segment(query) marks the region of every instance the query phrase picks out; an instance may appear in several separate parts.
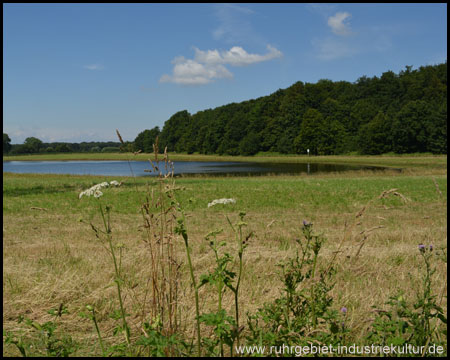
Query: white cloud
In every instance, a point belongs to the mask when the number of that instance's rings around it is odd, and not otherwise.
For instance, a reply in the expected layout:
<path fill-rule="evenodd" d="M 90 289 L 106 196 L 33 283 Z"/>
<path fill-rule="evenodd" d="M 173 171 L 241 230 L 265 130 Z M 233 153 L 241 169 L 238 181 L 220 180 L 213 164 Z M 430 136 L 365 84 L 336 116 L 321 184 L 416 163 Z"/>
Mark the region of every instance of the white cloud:
<path fill-rule="evenodd" d="M 332 16 L 327 16 L 327 22 L 333 33 L 340 36 L 338 37 L 328 37 L 319 39 L 317 38 L 311 40 L 312 44 L 315 49 L 315 55 L 319 60 L 328 61 L 352 56 L 361 51 L 361 44 L 358 44 L 358 40 L 359 34 L 356 34 L 351 31 L 348 21 L 351 17 L 351 14 L 347 12 L 337 12 Z M 321 7 L 324 16 L 325 10 L 329 12 L 332 8 L 327 7 L 324 11 Z M 349 35 L 358 35 L 355 37 Z"/>
<path fill-rule="evenodd" d="M 195 47 L 195 60 L 202 63 L 209 64 L 228 64 L 234 66 L 243 66 L 252 64 L 277 58 L 282 56 L 282 54 L 279 50 L 269 45 L 267 47 L 268 51 L 269 52 L 263 55 L 255 54 L 250 54 L 245 51 L 242 47 L 236 46 L 232 47 L 230 50 L 226 51 L 219 52 L 218 50 L 212 50 L 202 51 Z"/>
<path fill-rule="evenodd" d="M 209 83 L 218 78 L 231 78 L 232 74 L 221 64 L 205 64 L 189 59 L 184 59 L 177 58 L 173 63 L 175 64 L 172 77 L 166 74 L 160 78 L 160 82 L 172 82 L 187 85 L 203 85 Z"/>
<path fill-rule="evenodd" d="M 346 36 L 351 34 L 350 28 L 348 24 L 343 22 L 346 20 L 350 18 L 351 18 L 351 14 L 347 12 L 337 12 L 335 15 L 328 18 L 328 24 L 331 28 L 333 32 L 334 33 L 341 36 Z"/>
<path fill-rule="evenodd" d="M 103 70 L 104 68 L 104 66 L 100 64 L 92 64 L 88 65 L 85 65 L 84 68 L 90 70 Z"/>
<path fill-rule="evenodd" d="M 223 64 L 223 60 L 221 55 L 218 50 L 209 50 L 203 51 L 199 49 L 194 47 L 195 53 L 194 59 L 198 62 L 203 63 L 212 64 L 210 65 L 217 64 Z"/>
<path fill-rule="evenodd" d="M 235 46 L 227 51 L 209 50 L 203 51 L 194 47 L 195 53 L 194 59 L 187 59 L 182 56 L 177 57 L 171 62 L 174 64 L 173 75 L 164 75 L 160 78 L 160 82 L 172 82 L 187 85 L 201 85 L 210 83 L 216 79 L 227 78 L 232 78 L 233 74 L 224 65 L 237 66 L 243 66 L 274 59 L 282 56 L 281 51 L 269 45 L 267 45 L 268 52 L 262 55 L 258 54 L 250 54 L 241 47 Z"/>

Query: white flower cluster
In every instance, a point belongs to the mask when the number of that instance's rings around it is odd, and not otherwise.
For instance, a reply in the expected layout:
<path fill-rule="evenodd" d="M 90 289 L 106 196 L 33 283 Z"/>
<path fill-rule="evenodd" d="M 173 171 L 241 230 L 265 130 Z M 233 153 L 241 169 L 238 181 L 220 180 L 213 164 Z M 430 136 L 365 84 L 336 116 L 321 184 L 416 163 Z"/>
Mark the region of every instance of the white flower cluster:
<path fill-rule="evenodd" d="M 114 180 L 109 183 L 107 182 L 103 182 L 99 184 L 97 184 L 79 194 L 79 199 L 81 199 L 83 195 L 84 196 L 92 196 L 92 195 L 96 198 L 100 198 L 103 194 L 100 190 L 101 188 L 108 187 L 111 185 L 117 186 L 121 185 L 115 180 Z"/>
<path fill-rule="evenodd" d="M 228 199 L 224 198 L 222 199 L 216 199 L 214 200 L 210 203 L 208 203 L 208 208 L 215 205 L 220 204 L 227 204 L 232 203 L 232 204 L 236 203 L 236 200 L 234 199 Z"/>

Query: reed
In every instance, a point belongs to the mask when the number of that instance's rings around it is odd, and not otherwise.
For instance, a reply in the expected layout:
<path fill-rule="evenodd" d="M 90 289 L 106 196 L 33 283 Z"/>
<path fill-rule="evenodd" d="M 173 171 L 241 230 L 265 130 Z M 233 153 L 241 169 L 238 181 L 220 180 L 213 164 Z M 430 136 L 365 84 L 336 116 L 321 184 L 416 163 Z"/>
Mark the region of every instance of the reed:
<path fill-rule="evenodd" d="M 151 292 L 150 311 L 151 319 L 158 319 L 161 323 L 161 329 L 164 334 L 169 336 L 177 332 L 179 323 L 177 313 L 179 280 L 180 276 L 179 272 L 180 264 L 175 255 L 174 248 L 175 235 L 173 230 L 176 217 L 176 209 L 174 202 L 175 185 L 173 175 L 173 164 L 169 161 L 166 150 L 162 162 L 166 173 L 163 174 L 158 156 L 158 142 L 154 145 L 155 151 L 154 161 L 149 160 L 153 171 L 156 175 L 157 189 L 148 189 L 145 200 L 141 207 L 141 212 L 146 235 L 144 241 L 149 251 L 151 274 L 151 280 L 150 284 Z"/>

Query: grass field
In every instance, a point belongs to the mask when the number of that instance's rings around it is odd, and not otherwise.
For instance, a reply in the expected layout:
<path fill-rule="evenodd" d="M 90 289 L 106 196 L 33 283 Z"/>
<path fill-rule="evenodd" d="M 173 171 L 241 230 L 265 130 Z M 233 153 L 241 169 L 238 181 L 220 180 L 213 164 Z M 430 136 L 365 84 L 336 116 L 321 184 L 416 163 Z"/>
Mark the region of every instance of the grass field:
<path fill-rule="evenodd" d="M 320 264 L 325 264 L 337 253 L 336 285 L 331 291 L 334 309 L 347 308 L 346 319 L 350 338 L 356 342 L 364 338 L 376 314 L 374 307 L 385 310 L 388 297 L 402 293 L 407 302 L 411 304 L 422 285 L 423 264 L 418 249 L 418 244 L 432 244 L 437 252 L 447 250 L 447 185 L 446 156 L 399 157 L 324 157 L 313 159 L 325 162 L 348 162 L 405 168 L 403 172 L 386 171 L 378 173 L 355 171 L 343 174 L 245 177 L 179 177 L 174 181 L 181 189 L 176 197 L 185 210 L 194 271 L 197 276 L 214 268 L 214 259 L 204 236 L 218 227 L 225 230 L 217 238 L 228 241 L 227 248 L 234 255 L 236 247 L 226 216 L 236 223 L 239 210 L 245 210 L 248 231 L 253 232 L 243 258 L 245 271 L 242 280 L 240 315 L 242 319 L 279 295 L 283 284 L 279 281 L 277 262 L 291 257 L 295 252 L 303 219 L 312 222 L 315 230 L 326 236 Z M 34 331 L 16 320 L 22 315 L 41 324 L 55 318 L 47 312 L 63 303 L 69 312 L 57 320 L 59 330 L 71 336 L 77 343 L 76 356 L 102 355 L 92 322 L 78 315 L 89 304 L 94 304 L 105 343 L 114 344 L 119 340 L 113 333 L 116 321 L 109 317 L 117 306 L 111 258 L 88 224 L 102 225 L 98 203 L 111 205 L 112 238 L 120 245 L 122 271 L 126 280 L 123 284 L 124 305 L 130 315 L 128 319 L 134 337 L 141 333 L 148 299 L 149 257 L 140 209 L 148 194 L 159 189 L 154 178 L 52 175 L 3 174 L 3 329 L 31 337 Z M 195 318 L 193 292 L 185 259 L 182 239 L 178 235 L 174 251 L 181 264 L 181 277 L 178 301 L 184 335 L 195 338 Z M 432 288 L 437 303 L 447 312 L 446 263 L 436 260 Z M 107 188 L 101 198 L 78 198 L 79 193 L 95 184 L 112 180 L 123 181 L 122 187 Z M 214 291 L 206 286 L 199 289 L 201 312 L 212 311 L 217 302 Z M 236 203 L 208 208 L 208 203 L 219 198 L 234 198 Z M 229 294 L 224 296 L 223 307 L 232 314 L 234 298 Z M 3 356 L 20 355 L 16 347 L 9 344 L 4 347 Z M 392 189 L 391 196 L 379 199 L 383 192 Z M 291 161 L 300 161 L 306 158 L 282 157 Z M 201 327 L 206 337 L 212 329 Z M 206 159 L 201 156 L 192 156 L 192 160 Z M 69 156 L 50 160 L 70 160 Z M 355 217 L 363 208 L 363 216 Z M 362 248 L 360 241 L 367 235 Z"/>

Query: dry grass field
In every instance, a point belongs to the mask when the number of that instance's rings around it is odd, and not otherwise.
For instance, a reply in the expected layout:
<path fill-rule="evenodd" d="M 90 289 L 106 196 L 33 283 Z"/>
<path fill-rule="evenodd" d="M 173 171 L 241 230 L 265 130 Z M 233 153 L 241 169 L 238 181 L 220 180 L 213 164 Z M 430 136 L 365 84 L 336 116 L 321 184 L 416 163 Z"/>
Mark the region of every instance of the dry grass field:
<path fill-rule="evenodd" d="M 447 171 L 441 156 L 434 167 L 431 159 L 426 165 L 406 169 L 401 173 L 394 171 L 377 172 L 357 171 L 341 174 L 245 177 L 176 177 L 177 199 L 184 209 L 194 274 L 198 278 L 215 267 L 214 256 L 204 236 L 214 229 L 223 229 L 216 239 L 226 241 L 225 249 L 235 258 L 230 268 L 237 269 L 237 244 L 227 218 L 233 223 L 238 222 L 238 211 L 245 210 L 245 233 L 254 232 L 243 255 L 243 273 L 240 294 L 240 317 L 244 326 L 247 313 L 252 314 L 265 303 L 278 297 L 282 289 L 277 263 L 294 255 L 303 221 L 313 222 L 315 230 L 326 238 L 318 265 L 325 266 L 335 256 L 336 270 L 335 285 L 331 291 L 334 309 L 346 308 L 351 340 L 357 342 L 365 337 L 378 310 L 386 308 L 388 298 L 401 293 L 410 304 L 422 287 L 423 263 L 418 250 L 418 244 L 432 245 L 436 254 L 447 252 Z M 13 174 L 3 174 L 3 330 L 33 339 L 35 330 L 18 320 L 22 315 L 41 324 L 56 318 L 47 311 L 63 306 L 69 312 L 55 320 L 60 332 L 71 336 L 78 345 L 75 355 L 84 356 L 102 355 L 93 322 L 79 316 L 88 304 L 95 307 L 99 329 L 106 344 L 113 344 L 124 340 L 113 333 L 118 321 L 109 317 L 118 307 L 113 265 L 105 241 L 97 238 L 90 223 L 99 228 L 103 225 L 98 203 L 111 206 L 111 238 L 121 263 L 122 295 L 133 340 L 141 335 L 143 322 L 150 320 L 152 263 L 141 208 L 153 191 L 158 192 L 158 183 L 152 178 Z M 171 227 L 174 256 L 180 265 L 177 301 L 179 329 L 188 339 L 195 339 L 195 303 L 183 241 Z M 447 264 L 436 257 L 432 288 L 437 303 L 447 312 Z M 86 197 L 79 199 L 79 193 L 95 184 L 112 180 L 123 181 L 122 186 L 104 189 L 102 198 Z M 204 286 L 199 289 L 200 312 L 212 311 L 217 305 L 217 297 L 213 288 Z M 226 291 L 222 303 L 228 313 L 233 313 L 233 295 Z M 15 345 L 4 344 L 3 356 L 21 355 Z M 234 198 L 235 204 L 207 206 L 213 199 Z M 202 332 L 207 338 L 212 330 L 202 325 Z"/>

